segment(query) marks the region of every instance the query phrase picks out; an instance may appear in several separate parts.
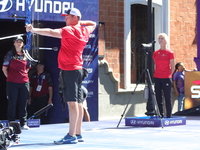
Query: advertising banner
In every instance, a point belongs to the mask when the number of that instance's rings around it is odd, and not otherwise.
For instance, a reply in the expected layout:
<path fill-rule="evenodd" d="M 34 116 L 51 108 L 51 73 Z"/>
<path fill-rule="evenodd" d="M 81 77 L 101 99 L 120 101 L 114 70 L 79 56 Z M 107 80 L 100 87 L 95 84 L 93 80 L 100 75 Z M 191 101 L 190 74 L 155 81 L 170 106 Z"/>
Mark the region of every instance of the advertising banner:
<path fill-rule="evenodd" d="M 81 20 L 92 20 L 98 24 L 99 2 L 98 0 L 0 0 L 0 20 L 6 23 L 13 19 L 17 22 L 23 22 L 26 18 L 27 1 L 32 6 L 31 9 L 32 21 L 36 20 L 43 25 L 44 28 L 62 28 L 65 24 L 64 17 L 60 16 L 67 10 L 74 7 L 77 8 L 81 11 L 82 16 Z M 98 120 L 98 26 L 90 36 L 90 38 L 85 48 L 83 54 L 83 59 L 84 63 L 83 66 L 88 70 L 89 74 L 83 83 L 83 85 L 87 88 L 88 92 L 88 96 L 87 101 L 88 109 L 90 116 L 92 122 Z M 60 98 L 58 92 L 58 79 L 59 71 L 57 63 L 57 59 L 58 51 L 43 51 L 42 56 L 44 60 L 45 64 L 45 69 L 52 75 L 53 85 L 54 83 L 53 92 L 53 102 L 54 106 L 48 112 L 48 116 L 51 124 L 52 123 L 69 122 L 67 107 L 63 113 L 60 101 Z M 32 38 L 36 41 L 40 41 L 39 45 L 46 48 L 56 47 L 60 48 L 60 39 L 52 38 L 43 36 L 40 40 Z M 22 26 L 24 27 L 24 23 Z M 5 30 L 7 30 L 5 26 Z M 5 35 L 9 35 L 9 33 Z"/>
<path fill-rule="evenodd" d="M 29 0 L 32 7 L 32 17 L 34 20 L 47 21 L 57 21 L 62 22 L 64 18 L 59 15 L 62 14 L 69 8 L 73 7 L 77 8 L 82 12 L 83 20 L 90 20 L 97 21 L 98 17 L 98 1 L 96 0 Z M 26 4 L 26 0 L 1 0 L 0 3 L 0 9 L 1 19 L 12 19 L 12 16 L 16 15 L 20 17 L 25 17 Z M 25 19 L 23 18 L 16 18 L 20 20 Z"/>
<path fill-rule="evenodd" d="M 200 105 L 200 73 L 199 71 L 195 71 L 193 72 L 185 72 L 185 109 L 189 109 L 193 107 L 198 106 Z"/>
<path fill-rule="evenodd" d="M 87 104 L 88 110 L 90 114 L 91 119 L 97 121 L 98 119 L 98 26 L 93 33 L 93 34 L 90 35 L 90 37 L 89 41 L 86 46 L 83 53 L 83 60 L 84 62 L 83 67 L 87 69 L 88 73 L 88 77 L 83 81 L 84 88 L 85 86 L 88 91 Z"/>
<path fill-rule="evenodd" d="M 158 117 L 154 116 L 152 117 L 147 116 L 143 117 L 131 117 L 125 118 L 125 125 L 128 126 L 145 127 L 167 127 L 171 126 L 186 125 L 186 118 L 184 117 L 175 117 L 159 119 Z"/>

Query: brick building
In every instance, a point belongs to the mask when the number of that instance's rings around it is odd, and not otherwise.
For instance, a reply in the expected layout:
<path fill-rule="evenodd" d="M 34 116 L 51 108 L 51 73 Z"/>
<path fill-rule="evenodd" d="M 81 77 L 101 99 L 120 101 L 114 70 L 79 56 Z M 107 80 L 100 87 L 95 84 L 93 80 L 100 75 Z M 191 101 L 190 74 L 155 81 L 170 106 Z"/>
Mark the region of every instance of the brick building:
<path fill-rule="evenodd" d="M 112 103 L 111 110 L 116 111 L 121 110 L 122 113 L 123 108 L 117 108 L 116 104 L 126 104 L 128 97 L 127 97 L 134 88 L 136 82 L 140 76 L 143 68 L 144 68 L 144 55 L 141 49 L 141 43 L 147 43 L 147 38 L 148 34 L 147 30 L 148 22 L 148 17 L 147 10 L 148 8 L 146 0 L 99 0 L 99 20 L 100 24 L 99 31 L 99 76 L 100 80 L 99 85 L 99 103 L 100 107 L 109 100 L 109 104 Z M 197 53 L 196 35 L 197 31 L 197 11 L 196 0 L 152 0 L 152 27 L 153 35 L 152 39 L 156 41 L 155 47 L 152 49 L 155 50 L 160 49 L 157 40 L 157 34 L 163 32 L 169 35 L 170 39 L 170 49 L 175 53 L 175 63 L 180 61 L 184 63 L 187 69 L 192 69 L 197 68 L 193 58 L 196 57 Z M 146 101 L 143 101 L 141 96 L 142 90 L 140 89 L 141 85 L 139 85 L 139 90 L 136 90 L 136 98 L 142 100 L 132 102 L 135 111 L 130 110 L 130 116 L 132 112 L 134 115 L 141 114 L 140 110 L 145 111 L 145 106 Z M 110 78 L 112 86 L 110 87 L 113 91 L 106 90 L 105 86 L 110 86 L 103 82 L 107 76 Z M 140 109 L 135 110 L 137 105 Z M 143 78 L 141 82 L 145 82 Z M 175 104 L 175 97 L 174 102 Z"/>
<path fill-rule="evenodd" d="M 147 2 L 143 0 L 125 0 L 112 0 L 108 1 L 104 0 L 99 0 L 99 21 L 105 23 L 104 29 L 99 29 L 104 31 L 104 36 L 100 35 L 99 40 L 99 49 L 100 53 L 104 53 L 104 58 L 108 63 L 110 68 L 112 68 L 114 77 L 118 79 L 120 83 L 120 88 L 126 88 L 124 85 L 124 60 L 124 54 L 125 52 L 124 47 L 129 48 L 126 44 L 124 38 L 126 38 L 125 31 L 124 31 L 127 25 L 126 21 L 130 18 L 126 19 L 127 13 L 133 13 L 127 16 L 130 16 L 131 26 L 130 30 L 131 34 L 138 36 L 135 38 L 143 38 L 139 44 L 146 42 L 146 38 L 142 36 L 141 32 L 136 34 L 136 29 L 145 30 L 143 33 L 147 36 L 147 21 Z M 177 0 L 170 1 L 166 0 L 159 0 L 152 3 L 154 19 L 154 40 L 157 40 L 157 34 L 155 33 L 163 32 L 167 33 L 170 37 L 170 48 L 175 54 L 176 62 L 181 61 L 185 64 L 186 68 L 191 69 L 196 68 L 196 65 L 194 61 L 194 57 L 196 57 L 196 51 L 197 47 L 196 42 L 196 0 L 182 0 L 181 2 Z M 134 20 L 138 20 L 141 16 L 145 18 L 139 20 L 143 23 L 143 27 L 139 28 L 136 26 L 141 24 L 134 23 Z M 160 10 L 163 14 L 156 18 L 157 14 Z M 157 24 L 162 24 L 156 32 Z M 130 44 L 132 47 L 133 48 L 134 43 L 132 42 L 133 36 Z M 130 54 L 130 56 L 134 58 L 132 50 Z M 124 6 L 128 4 L 128 8 Z M 165 21 L 160 21 L 163 19 Z M 104 40 L 105 44 L 102 42 Z M 163 6 L 167 5 L 168 7 Z M 127 9 L 130 8 L 130 10 Z"/>

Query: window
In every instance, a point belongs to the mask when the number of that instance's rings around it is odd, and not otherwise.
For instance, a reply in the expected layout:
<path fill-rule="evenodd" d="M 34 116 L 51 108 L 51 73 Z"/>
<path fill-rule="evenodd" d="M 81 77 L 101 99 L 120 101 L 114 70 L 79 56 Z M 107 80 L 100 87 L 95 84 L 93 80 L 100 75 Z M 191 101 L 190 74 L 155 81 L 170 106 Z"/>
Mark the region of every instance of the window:
<path fill-rule="evenodd" d="M 125 24 L 124 31 L 124 61 L 124 81 L 125 89 L 130 89 L 140 76 L 141 72 L 144 67 L 144 59 L 143 55 L 140 51 L 139 49 L 141 45 L 142 42 L 146 43 L 147 32 L 147 4 L 146 0 L 124 0 L 124 26 Z M 154 15 L 153 22 L 155 22 L 152 27 L 156 30 L 154 31 L 155 39 L 156 41 L 158 33 L 163 32 L 167 33 L 169 36 L 169 5 L 170 1 L 162 0 L 155 0 L 152 2 L 153 12 Z M 157 50 L 159 46 L 156 42 L 155 46 L 155 50 Z M 142 80 L 144 83 L 144 78 Z M 146 22 L 145 24 L 142 23 Z M 146 30 L 145 28 L 146 25 Z"/>

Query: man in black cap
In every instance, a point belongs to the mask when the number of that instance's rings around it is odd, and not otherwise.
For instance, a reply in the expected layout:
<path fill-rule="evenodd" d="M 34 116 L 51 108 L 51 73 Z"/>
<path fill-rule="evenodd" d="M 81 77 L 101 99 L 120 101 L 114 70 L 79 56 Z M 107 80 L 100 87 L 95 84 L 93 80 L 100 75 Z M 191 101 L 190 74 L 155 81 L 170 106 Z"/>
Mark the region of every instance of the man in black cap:
<path fill-rule="evenodd" d="M 59 51 L 58 58 L 58 67 L 62 70 L 61 75 L 63 79 L 64 83 L 63 94 L 63 100 L 68 104 L 69 112 L 69 132 L 65 137 L 60 140 L 53 142 L 56 144 L 74 144 L 78 142 L 83 142 L 83 138 L 81 134 L 81 129 L 83 117 L 83 109 L 81 95 L 81 89 L 83 72 L 82 67 L 83 62 L 82 57 L 82 53 L 85 46 L 89 39 L 89 35 L 93 32 L 96 27 L 96 23 L 92 21 L 84 21 L 80 20 L 82 16 L 79 10 L 75 8 L 71 8 L 66 11 L 62 16 L 66 16 L 65 17 L 66 26 L 62 28 L 57 29 L 43 28 L 44 29 L 39 28 L 35 28 L 30 24 L 26 26 L 26 32 L 30 31 L 37 34 L 59 38 L 61 39 L 61 47 Z"/>
<path fill-rule="evenodd" d="M 30 117 L 36 112 L 47 105 L 48 104 L 52 103 L 52 98 L 53 92 L 52 88 L 53 84 L 52 79 L 50 74 L 44 71 L 44 64 L 43 62 L 39 62 L 36 66 L 37 71 L 31 76 L 30 83 L 30 91 L 28 103 L 29 104 L 28 109 L 28 118 Z M 44 113 L 40 115 L 41 124 L 46 124 L 48 123 L 48 119 L 45 113 Z"/>

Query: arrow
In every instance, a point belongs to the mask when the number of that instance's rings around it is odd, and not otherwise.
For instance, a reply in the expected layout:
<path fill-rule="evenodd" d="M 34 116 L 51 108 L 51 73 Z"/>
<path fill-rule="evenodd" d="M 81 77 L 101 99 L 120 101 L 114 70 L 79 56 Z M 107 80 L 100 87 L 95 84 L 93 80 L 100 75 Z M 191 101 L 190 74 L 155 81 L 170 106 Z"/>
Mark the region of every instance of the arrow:
<path fill-rule="evenodd" d="M 49 50 L 58 51 L 58 47 L 49 48 L 43 47 L 35 47 L 32 49 L 41 50 Z"/>
<path fill-rule="evenodd" d="M 25 33 L 23 34 L 18 34 L 10 36 L 2 37 L 0 39 L 1 40 L 12 38 L 19 36 L 23 36 L 27 34 Z"/>
<path fill-rule="evenodd" d="M 14 22 L 18 21 L 17 20 L 17 18 L 25 18 L 27 17 L 17 16 L 17 14 L 13 14 L 12 16 L 7 16 L 10 17 L 14 18 Z"/>

